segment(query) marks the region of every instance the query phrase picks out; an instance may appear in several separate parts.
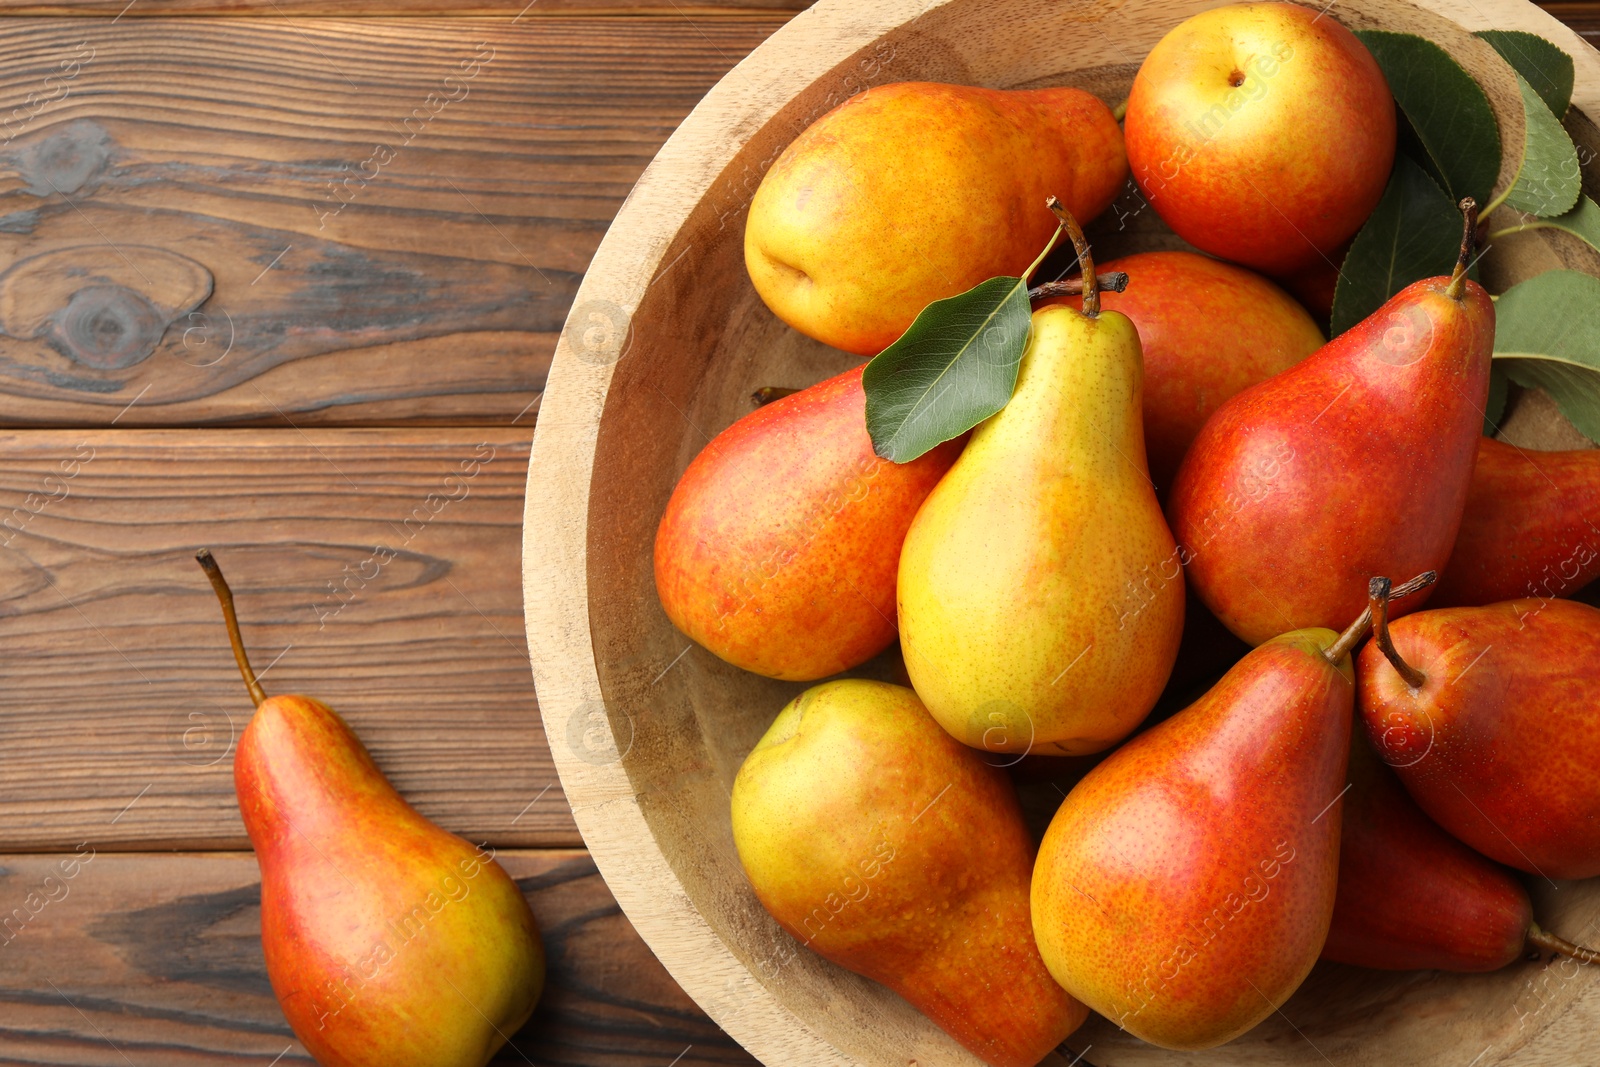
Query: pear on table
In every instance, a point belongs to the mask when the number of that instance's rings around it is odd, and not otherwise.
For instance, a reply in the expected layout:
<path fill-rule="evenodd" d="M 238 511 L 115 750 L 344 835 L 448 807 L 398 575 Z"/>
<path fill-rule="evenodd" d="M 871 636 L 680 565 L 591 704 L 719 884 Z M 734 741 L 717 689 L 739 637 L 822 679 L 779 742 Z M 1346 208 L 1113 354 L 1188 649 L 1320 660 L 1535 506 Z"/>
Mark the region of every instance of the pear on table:
<path fill-rule="evenodd" d="M 354 733 L 332 709 L 308 696 L 266 696 L 251 668 L 241 639 L 231 591 L 208 550 L 197 555 L 220 599 L 234 654 L 257 709 L 238 743 L 233 772 L 241 813 L 261 869 L 262 942 L 270 983 L 293 1032 L 323 1067 L 483 1067 L 531 1015 L 544 986 L 545 957 L 536 922 L 519 888 L 489 854 L 435 825 L 415 811 L 389 783 Z"/>
<path fill-rule="evenodd" d="M 1147 472 L 1143 436 L 1141 346 L 1133 323 L 1121 313 L 1100 310 L 1093 260 L 1074 219 L 1061 211 L 1083 265 L 1084 310 L 1058 305 L 1036 310 L 1014 395 L 1002 410 L 975 428 L 965 450 L 914 517 L 901 554 L 898 593 L 902 651 L 912 683 L 934 717 L 965 744 L 993 751 L 1075 756 L 1106 749 L 1131 732 L 1153 707 L 1174 664 L 1183 627 L 1184 585 L 1175 548 Z"/>

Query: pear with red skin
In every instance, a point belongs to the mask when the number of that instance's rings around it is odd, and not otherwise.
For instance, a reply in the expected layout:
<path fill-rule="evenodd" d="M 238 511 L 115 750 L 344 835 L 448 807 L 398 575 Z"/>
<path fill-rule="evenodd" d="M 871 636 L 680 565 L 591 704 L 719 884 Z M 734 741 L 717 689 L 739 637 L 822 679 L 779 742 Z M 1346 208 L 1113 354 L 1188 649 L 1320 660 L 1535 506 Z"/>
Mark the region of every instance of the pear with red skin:
<path fill-rule="evenodd" d="M 1462 524 L 1451 556 L 1430 602 L 1434 606 L 1478 606 L 1521 597 L 1571 597 L 1600 574 L 1600 450 L 1542 451 L 1521 449 L 1489 438 L 1481 438 Z"/>
<path fill-rule="evenodd" d="M 1352 743 L 1349 765 L 1350 788 L 1340 803 L 1343 809 L 1338 884 L 1335 906 L 1322 959 L 1382 970 L 1494 971 L 1536 951 L 1552 951 L 1590 962 L 1600 962 L 1600 956 L 1548 933 L 1534 923 L 1531 901 L 1525 887 L 1502 867 L 1456 841 L 1426 817 L 1358 732 Z"/>
<path fill-rule="evenodd" d="M 1293 993 L 1317 960 L 1333 913 L 1341 814 L 1333 802 L 1342 790 L 1350 743 L 1354 685 L 1348 651 L 1365 633 L 1365 615 L 1342 636 L 1321 628 L 1287 633 L 1252 650 L 1195 704 L 1128 742 L 1095 767 L 1066 797 L 1045 834 L 1034 870 L 1031 905 L 1036 939 L 1049 970 L 1068 992 L 1137 1037 L 1165 1048 L 1197 1051 L 1229 1041 L 1264 1020 Z"/>
<path fill-rule="evenodd" d="M 861 366 L 752 411 L 717 436 L 692 461 L 675 488 L 658 528 L 653 561 L 657 588 L 665 612 L 679 630 L 727 662 L 772 678 L 803 681 L 834 675 L 872 658 L 896 639 L 896 580 L 902 543 L 919 507 L 961 451 L 964 438 L 944 443 L 910 463 L 898 464 L 877 457 L 866 429 Z"/>
<path fill-rule="evenodd" d="M 1228 398 L 1298 363 L 1326 343 L 1322 333 L 1305 309 L 1279 287 L 1249 270 L 1188 251 L 1145 252 L 1097 265 L 1101 273 L 1125 272 L 1129 279 L 1126 290 L 1101 292 L 1101 308 L 1125 314 L 1137 328 L 1145 363 L 1144 432 L 1150 476 L 1160 491 L 1169 486 L 1183 457 L 1210 415 Z M 1069 306 L 1081 307 L 1081 298 L 1071 298 Z"/>
<path fill-rule="evenodd" d="M 1007 773 L 947 734 L 910 688 L 849 678 L 808 688 L 782 710 L 738 771 L 732 790 L 732 829 L 741 862 L 761 904 L 795 939 L 833 962 L 892 988 L 985 1062 L 996 1067 L 1032 1067 L 1082 1023 L 1088 1011 L 1051 980 L 1033 940 L 1028 897 L 1034 846 Z"/>
<path fill-rule="evenodd" d="M 1363 610 L 1370 575 L 1440 570 L 1449 558 L 1464 509 L 1487 397 L 1495 317 L 1489 295 L 1464 276 L 1476 214 L 1465 200 L 1467 219 L 1461 259 L 1453 276 L 1424 279 L 1405 288 L 1368 318 L 1297 365 L 1227 400 L 1207 422 L 1181 466 L 1168 501 L 1168 514 L 1193 590 L 1234 633 L 1253 645 L 1291 628 L 1340 625 Z M 1285 551 L 1284 537 L 1290 536 L 1315 550 Z"/>
<path fill-rule="evenodd" d="M 537 925 L 522 892 L 491 855 L 423 818 L 395 791 L 345 722 L 325 704 L 304 696 L 266 697 L 251 670 L 240 639 L 230 591 L 208 550 L 198 556 L 220 597 L 234 653 L 258 709 L 240 738 L 233 768 L 240 809 L 261 869 L 262 942 L 269 982 L 295 1035 L 323 1067 L 482 1067 L 530 1017 L 543 989 L 546 963 Z"/>
<path fill-rule="evenodd" d="M 1368 739 L 1426 813 L 1446 831 L 1483 854 L 1509 866 L 1549 879 L 1580 879 L 1600 874 L 1600 747 L 1600 610 L 1569 600 L 1520 599 L 1487 606 L 1438 609 L 1407 616 L 1386 627 L 1390 640 L 1373 640 L 1357 659 L 1361 714 Z"/>

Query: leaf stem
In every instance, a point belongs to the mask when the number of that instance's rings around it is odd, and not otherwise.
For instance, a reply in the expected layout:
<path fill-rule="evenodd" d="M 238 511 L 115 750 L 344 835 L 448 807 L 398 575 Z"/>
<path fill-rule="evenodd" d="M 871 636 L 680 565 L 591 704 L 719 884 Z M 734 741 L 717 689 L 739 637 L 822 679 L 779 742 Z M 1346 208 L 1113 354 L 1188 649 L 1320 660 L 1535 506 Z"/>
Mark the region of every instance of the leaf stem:
<path fill-rule="evenodd" d="M 1077 220 L 1061 203 L 1058 198 L 1051 196 L 1047 201 L 1047 206 L 1059 219 L 1071 238 L 1079 261 L 1083 282 L 1082 312 L 1086 317 L 1096 318 L 1100 311 L 1099 288 L 1097 283 L 1093 260 L 1089 244 Z"/>
<path fill-rule="evenodd" d="M 1551 223 L 1541 220 L 1509 227 L 1488 233 L 1485 239 L 1492 241 L 1508 236 L 1527 231 L 1541 229 L 1560 229 Z"/>
<path fill-rule="evenodd" d="M 1476 242 L 1476 229 L 1479 216 L 1475 199 L 1465 196 L 1458 205 L 1463 214 L 1463 234 L 1458 261 L 1449 281 L 1445 295 L 1458 301 L 1462 298 L 1466 274 Z"/>

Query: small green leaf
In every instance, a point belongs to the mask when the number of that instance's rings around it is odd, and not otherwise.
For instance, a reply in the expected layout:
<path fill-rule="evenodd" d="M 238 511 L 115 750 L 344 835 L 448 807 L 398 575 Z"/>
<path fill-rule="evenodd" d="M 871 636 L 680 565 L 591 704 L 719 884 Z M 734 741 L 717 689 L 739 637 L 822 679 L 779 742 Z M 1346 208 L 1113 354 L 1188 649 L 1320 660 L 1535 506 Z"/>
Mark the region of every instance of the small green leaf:
<path fill-rule="evenodd" d="M 1355 33 L 1377 59 L 1397 103 L 1415 130 L 1424 157 L 1418 160 L 1443 186 L 1452 203 L 1470 195 L 1481 205 L 1488 203 L 1499 168 L 1501 152 L 1498 128 L 1486 95 L 1469 74 L 1445 50 L 1418 35 L 1364 29 Z"/>
<path fill-rule="evenodd" d="M 1495 363 L 1503 368 L 1510 380 L 1525 387 L 1540 387 L 1548 391 L 1574 426 L 1592 440 L 1600 441 L 1600 280 L 1577 271 L 1552 270 L 1516 285 L 1496 300 Z"/>
<path fill-rule="evenodd" d="M 1559 119 L 1565 115 L 1573 91 L 1575 74 L 1573 59 L 1555 44 L 1534 34 L 1521 31 L 1489 30 L 1475 34 L 1488 43 L 1532 86 L 1555 117 Z"/>
<path fill-rule="evenodd" d="M 1003 408 L 1012 395 L 1031 327 L 1031 311 L 1025 279 L 997 276 L 961 294 L 930 303 L 898 340 L 870 361 L 863 373 L 867 428 L 877 454 L 898 463 L 909 462 L 939 444 L 960 435 Z"/>
<path fill-rule="evenodd" d="M 1458 256 L 1462 229 L 1461 215 L 1450 199 L 1418 165 L 1405 157 L 1399 157 L 1380 202 L 1354 240 L 1338 275 L 1331 319 L 1331 334 L 1336 336 L 1366 318 L 1407 285 L 1422 278 L 1449 273 Z"/>
<path fill-rule="evenodd" d="M 1575 207 L 1561 215 L 1507 228 L 1490 234 L 1490 241 L 1517 232 L 1541 229 L 1559 229 L 1583 240 L 1596 250 L 1600 250 L 1600 205 L 1586 196 L 1580 196 Z"/>
<path fill-rule="evenodd" d="M 1529 82 L 1519 74 L 1517 78 L 1523 101 L 1525 118 L 1525 140 L 1522 158 L 1514 183 L 1503 200 L 1504 206 L 1539 217 L 1559 216 L 1573 207 L 1581 193 L 1581 173 L 1573 141 Z"/>

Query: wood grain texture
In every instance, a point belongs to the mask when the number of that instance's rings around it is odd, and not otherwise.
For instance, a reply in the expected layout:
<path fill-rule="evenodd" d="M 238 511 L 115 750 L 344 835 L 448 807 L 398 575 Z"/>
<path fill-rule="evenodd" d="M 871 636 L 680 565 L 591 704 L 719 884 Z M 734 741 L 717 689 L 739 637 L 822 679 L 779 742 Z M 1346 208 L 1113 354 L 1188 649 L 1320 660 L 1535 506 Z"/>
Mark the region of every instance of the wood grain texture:
<path fill-rule="evenodd" d="M 524 597 L 542 712 L 553 725 L 598 704 L 620 759 L 600 765 L 553 751 L 575 818 L 620 904 L 670 971 L 723 1026 L 764 1062 L 791 1067 L 972 1065 L 974 1059 L 884 990 L 800 951 L 763 910 L 741 875 L 729 821 L 727 793 L 743 758 L 796 687 L 753 677 L 691 647 L 665 676 L 648 667 L 684 649 L 653 596 L 650 544 L 656 518 L 688 460 L 740 413 L 756 385 L 807 385 L 841 368 L 839 356 L 783 327 L 753 292 L 743 267 L 740 233 L 750 198 L 771 161 L 816 115 L 871 83 L 923 78 L 996 86 L 1079 85 L 1114 101 L 1127 91 L 1139 58 L 1174 24 L 1211 4 L 1208 0 L 1128 0 L 1037 6 L 1014 0 L 886 0 L 866 10 L 845 0 L 825 0 L 775 34 L 679 128 L 625 204 L 577 294 L 577 308 L 613 308 L 625 321 L 600 340 L 581 315 L 561 335 L 536 433 L 525 524 Z M 1073 1040 L 1093 1043 L 1086 1062 L 1132 1067 L 1403 1063 L 1433 1067 L 1594 1063 L 1592 1021 L 1600 1012 L 1593 967 L 1548 982 L 1549 971 L 1528 963 L 1491 976 L 1378 974 L 1323 969 L 1281 1012 L 1238 1040 L 1206 1053 L 1174 1054 L 1143 1044 L 1096 1017 Z M 1348 25 L 1423 33 L 1451 52 L 1486 88 L 1509 144 L 1521 144 L 1521 103 L 1511 76 L 1473 29 L 1528 29 L 1573 52 L 1577 65 L 1576 110 L 1600 115 L 1600 55 L 1535 7 L 1514 0 L 1345 0 L 1335 16 Z M 1600 926 L 1600 883 L 1560 886 L 1561 922 L 1580 936 Z M 1516 169 L 1503 158 L 1501 182 Z"/>
<path fill-rule="evenodd" d="M 0 16 L 27 16 L 139 18 L 185 16 L 372 17 L 419 15 L 438 17 L 488 17 L 520 19 L 579 14 L 586 16 L 652 16 L 677 19 L 709 19 L 801 11 L 815 0 L 460 0 L 217 0 L 58 0 L 54 3 L 37 0 L 0 0 Z"/>
<path fill-rule="evenodd" d="M 0 426 L 187 424 L 510 424 L 536 406 L 554 342 L 581 276 L 611 217 L 662 141 L 716 80 L 787 15 L 725 20 L 647 18 L 405 19 L 0 19 L 0 407 Z"/>
<path fill-rule="evenodd" d="M 211 547 L 236 590 L 245 637 L 268 690 L 313 694 L 346 716 L 402 793 L 450 830 L 505 845 L 578 845 L 540 726 L 520 623 L 517 546 L 528 443 L 522 430 L 288 430 L 28 432 L 0 436 L 0 851 L 70 848 L 85 840 L 99 847 L 246 847 L 232 789 L 230 746 L 250 714 L 212 592 L 191 556 L 202 546 Z"/>
<path fill-rule="evenodd" d="M 0 1066 L 55 1064 L 156 1067 L 312 1063 L 281 1016 L 267 981 L 259 936 L 259 878 L 255 858 L 246 852 L 159 856 L 84 852 L 64 876 L 61 856 L 11 856 L 0 860 Z M 548 956 L 548 985 L 534 1018 L 492 1062 L 585 1067 L 724 1067 L 754 1063 L 677 988 L 620 912 L 585 852 L 501 852 L 498 858 L 524 891 L 540 925 Z"/>

